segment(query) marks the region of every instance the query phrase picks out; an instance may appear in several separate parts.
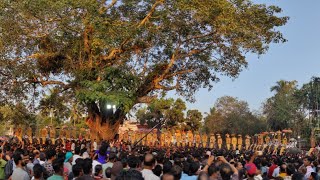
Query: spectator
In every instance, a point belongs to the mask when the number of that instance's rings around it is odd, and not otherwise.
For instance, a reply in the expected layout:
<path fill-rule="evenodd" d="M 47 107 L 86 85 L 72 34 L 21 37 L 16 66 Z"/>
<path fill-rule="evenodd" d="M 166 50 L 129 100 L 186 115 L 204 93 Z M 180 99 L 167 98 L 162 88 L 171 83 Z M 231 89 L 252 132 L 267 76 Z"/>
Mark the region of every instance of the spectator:
<path fill-rule="evenodd" d="M 112 176 L 111 172 L 111 168 L 110 167 L 106 169 L 105 172 L 105 176 L 107 180 L 111 180 L 111 176 Z"/>
<path fill-rule="evenodd" d="M 174 180 L 174 175 L 171 173 L 165 173 L 165 174 L 161 176 L 161 180 Z"/>
<path fill-rule="evenodd" d="M 45 178 L 47 178 L 53 175 L 55 172 L 52 164 L 55 159 L 56 153 L 57 152 L 53 149 L 49 149 L 49 151 L 48 149 L 46 153 L 47 161 L 43 164 L 45 165 L 43 165 L 46 171 L 45 170 L 46 175 L 45 173 Z"/>
<path fill-rule="evenodd" d="M 79 158 L 83 158 L 80 156 L 80 151 L 81 151 L 79 147 L 76 147 L 74 153 L 73 158 L 72 165 L 75 165 L 76 164 L 76 160 Z"/>
<path fill-rule="evenodd" d="M 110 153 L 109 155 L 108 162 L 102 165 L 103 172 L 105 172 L 105 171 L 109 166 L 111 169 L 116 159 L 116 154 L 114 153 Z"/>
<path fill-rule="evenodd" d="M 87 158 L 88 159 L 84 159 L 83 163 L 83 167 L 82 167 L 84 175 L 80 178 L 83 178 L 87 180 L 94 180 L 94 178 L 92 176 L 92 160 Z"/>
<path fill-rule="evenodd" d="M 72 166 L 73 158 L 73 154 L 70 152 L 68 152 L 65 154 L 64 167 L 66 170 L 68 176 L 71 171 L 72 173 Z"/>
<path fill-rule="evenodd" d="M 102 165 L 97 165 L 95 166 L 94 175 L 94 179 L 97 180 L 98 180 L 103 178 L 102 171 L 103 173 L 102 169 Z"/>
<path fill-rule="evenodd" d="M 81 165 L 80 164 L 76 164 L 72 166 L 72 169 L 73 179 L 76 179 L 83 175 L 83 170 Z M 70 177 L 69 179 L 71 180 Z"/>
<path fill-rule="evenodd" d="M 26 161 L 30 160 L 28 159 L 24 159 L 23 155 L 20 153 L 15 153 L 12 158 L 13 158 L 14 162 L 16 166 L 15 170 L 14 170 L 12 175 L 11 178 L 13 180 L 30 180 L 30 178 L 27 172 L 25 171 Z"/>
<path fill-rule="evenodd" d="M 152 170 L 155 175 L 159 177 L 162 175 L 162 167 L 160 165 L 156 165 L 153 170 Z"/>
<path fill-rule="evenodd" d="M 50 180 L 63 180 L 64 178 L 63 176 L 64 170 L 63 166 L 64 167 L 63 163 L 64 165 L 64 160 L 62 159 L 55 159 L 54 161 L 53 159 L 52 166 L 54 170 L 54 174 L 47 179 Z"/>
<path fill-rule="evenodd" d="M 142 176 L 147 180 L 159 180 L 160 178 L 153 173 L 152 170 L 155 164 L 155 160 L 153 155 L 151 154 L 146 154 L 144 158 L 144 163 L 143 161 L 144 169 L 140 172 L 142 172 Z"/>
<path fill-rule="evenodd" d="M 35 164 L 33 168 L 33 176 L 32 180 L 41 180 L 43 178 L 43 174 L 44 170 L 43 166 L 42 166 L 38 163 L 39 164 Z"/>

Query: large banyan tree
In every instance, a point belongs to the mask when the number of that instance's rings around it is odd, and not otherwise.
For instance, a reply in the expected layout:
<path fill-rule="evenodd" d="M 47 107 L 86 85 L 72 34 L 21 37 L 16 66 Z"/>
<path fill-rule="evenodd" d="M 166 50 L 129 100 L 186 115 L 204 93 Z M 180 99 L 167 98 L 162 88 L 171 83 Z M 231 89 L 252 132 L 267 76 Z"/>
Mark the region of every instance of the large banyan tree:
<path fill-rule="evenodd" d="M 283 26 L 289 18 L 278 16 L 281 11 L 279 7 L 253 3 L 249 0 L 80 0 L 0 0 L 0 83 L 1 103 L 25 103 L 36 102 L 52 91 L 64 97 L 64 102 L 73 101 L 85 107 L 88 116 L 86 121 L 94 137 L 107 139 L 112 138 L 129 111 L 135 104 L 148 103 L 159 95 L 171 90 L 190 101 L 194 100 L 194 93 L 200 88 L 212 88 L 213 83 L 219 80 L 219 76 L 237 77 L 241 70 L 247 66 L 246 53 L 264 54 L 267 50 L 270 43 L 277 43 L 286 41 L 276 27 Z M 113 116 L 108 115 L 108 111 L 115 104 Z"/>

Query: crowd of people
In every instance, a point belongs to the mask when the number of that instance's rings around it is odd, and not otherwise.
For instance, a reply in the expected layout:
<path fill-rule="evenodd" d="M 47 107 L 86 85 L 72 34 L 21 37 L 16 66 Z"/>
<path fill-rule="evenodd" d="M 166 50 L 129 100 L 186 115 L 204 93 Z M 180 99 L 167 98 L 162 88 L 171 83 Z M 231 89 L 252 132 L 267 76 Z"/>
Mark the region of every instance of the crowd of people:
<path fill-rule="evenodd" d="M 275 153 L 268 154 L 267 151 L 237 150 L 215 149 L 188 147 L 180 148 L 176 147 L 164 148 L 158 147 L 150 147 L 139 145 L 133 147 L 120 142 L 112 142 L 102 141 L 98 143 L 96 141 L 76 140 L 61 142 L 54 144 L 47 142 L 44 144 L 33 144 L 23 141 L 12 141 L 1 141 L 0 166 L 0 180 L 4 179 L 21 180 L 39 179 L 58 180 L 124 180 L 194 180 L 198 179 L 203 180 L 240 180 L 244 179 L 251 180 L 264 180 L 273 179 L 280 180 L 284 179 L 301 180 L 318 180 L 318 173 L 320 173 L 320 157 L 316 154 L 285 154 L 279 155 Z"/>

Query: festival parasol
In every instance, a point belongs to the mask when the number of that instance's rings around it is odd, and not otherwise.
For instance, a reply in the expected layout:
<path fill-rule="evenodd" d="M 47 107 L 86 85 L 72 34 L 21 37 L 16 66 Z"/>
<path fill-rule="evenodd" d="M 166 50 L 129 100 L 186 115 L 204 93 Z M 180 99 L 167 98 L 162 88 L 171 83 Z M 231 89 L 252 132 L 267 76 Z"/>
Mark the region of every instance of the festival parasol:
<path fill-rule="evenodd" d="M 288 129 L 289 130 L 285 129 L 283 130 L 282 131 L 282 132 L 287 133 L 292 133 L 292 130 Z"/>

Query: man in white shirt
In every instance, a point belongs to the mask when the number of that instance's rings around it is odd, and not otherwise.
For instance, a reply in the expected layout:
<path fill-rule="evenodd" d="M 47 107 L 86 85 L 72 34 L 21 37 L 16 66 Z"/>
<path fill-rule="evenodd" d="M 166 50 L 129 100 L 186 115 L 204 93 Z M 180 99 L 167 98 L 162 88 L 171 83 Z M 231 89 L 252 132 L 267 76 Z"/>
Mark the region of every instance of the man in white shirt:
<path fill-rule="evenodd" d="M 155 159 L 153 155 L 151 154 L 146 154 L 144 159 L 143 166 L 144 164 L 144 169 L 141 171 L 142 175 L 145 180 L 160 180 L 160 178 L 154 174 L 152 170 L 155 164 Z"/>
<path fill-rule="evenodd" d="M 72 165 L 75 165 L 76 164 L 76 160 L 79 158 L 83 158 L 80 156 L 80 149 L 81 148 L 77 147 L 75 149 L 75 155 L 74 153 L 73 158 Z"/>
<path fill-rule="evenodd" d="M 107 168 L 110 168 L 108 167 L 112 168 L 114 163 L 116 159 L 116 154 L 114 153 L 110 153 L 108 160 L 108 162 L 107 163 L 102 165 L 103 173 L 103 177 L 106 178 L 105 172 Z"/>
<path fill-rule="evenodd" d="M 306 167 L 307 171 L 304 177 L 305 180 L 307 180 L 310 176 L 313 171 L 314 173 L 314 170 L 311 165 L 312 161 L 312 158 L 308 156 L 304 158 L 303 161 L 303 165 Z"/>

